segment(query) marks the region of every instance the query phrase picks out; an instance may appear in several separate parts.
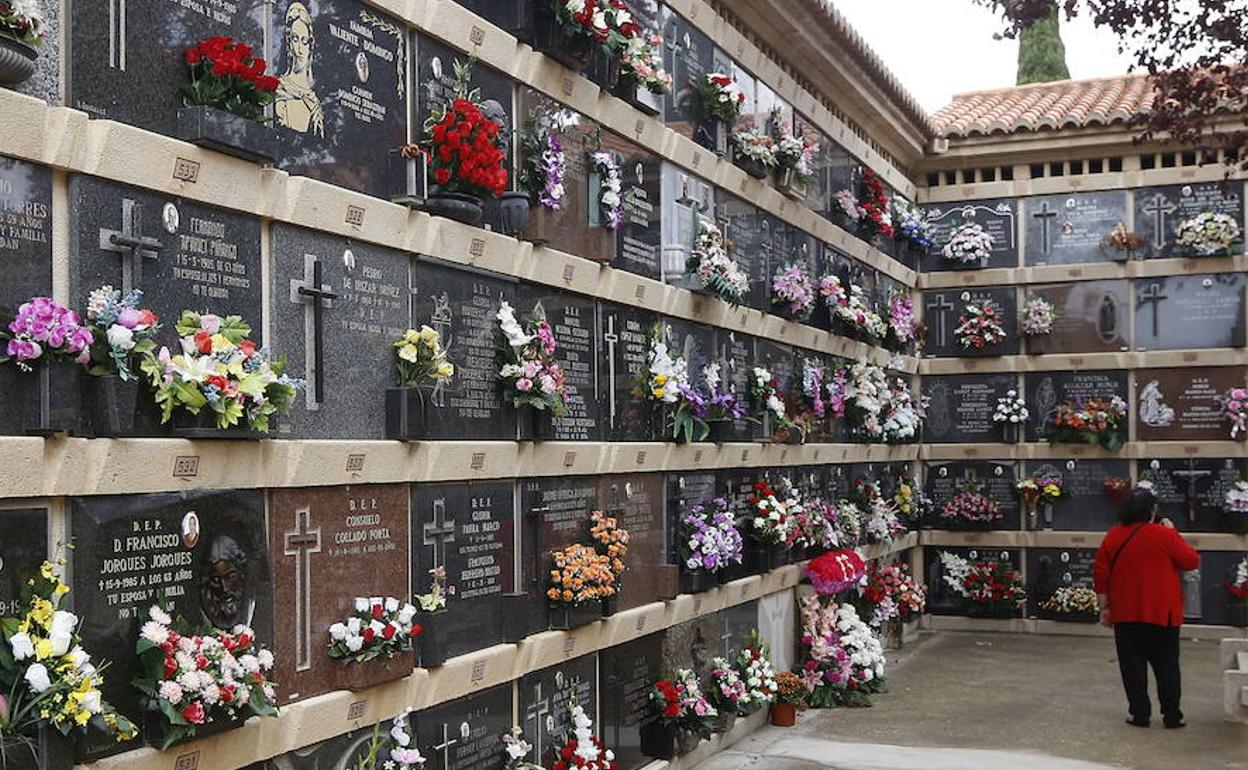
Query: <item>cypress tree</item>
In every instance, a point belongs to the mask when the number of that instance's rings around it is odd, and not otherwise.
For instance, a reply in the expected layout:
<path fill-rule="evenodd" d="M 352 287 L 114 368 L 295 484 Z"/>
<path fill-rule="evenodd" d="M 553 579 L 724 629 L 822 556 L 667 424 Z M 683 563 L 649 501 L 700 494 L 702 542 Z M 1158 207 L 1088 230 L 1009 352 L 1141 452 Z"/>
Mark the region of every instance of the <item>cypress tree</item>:
<path fill-rule="evenodd" d="M 1057 6 L 1053 5 L 1048 16 L 1035 22 L 1021 33 L 1020 39 L 1017 72 L 1017 85 L 1048 82 L 1070 78 L 1065 59 L 1065 48 L 1061 38 Z"/>

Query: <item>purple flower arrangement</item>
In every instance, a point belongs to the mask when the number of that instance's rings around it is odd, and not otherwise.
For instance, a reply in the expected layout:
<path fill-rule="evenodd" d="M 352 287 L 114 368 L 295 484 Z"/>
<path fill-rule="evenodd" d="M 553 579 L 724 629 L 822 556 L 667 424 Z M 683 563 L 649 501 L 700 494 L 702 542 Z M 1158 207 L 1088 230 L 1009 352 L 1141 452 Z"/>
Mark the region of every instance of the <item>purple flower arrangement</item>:
<path fill-rule="evenodd" d="M 566 171 L 566 158 L 559 139 L 554 132 L 546 131 L 544 135 L 545 146 L 541 151 L 538 161 L 538 167 L 541 171 L 542 184 L 538 194 L 538 202 L 553 210 L 561 209 L 565 195 L 564 178 Z"/>
<path fill-rule="evenodd" d="M 735 421 L 746 418 L 749 414 L 747 406 L 738 397 L 732 384 L 723 382 L 718 362 L 705 366 L 703 372 L 707 395 L 703 396 L 690 387 L 681 386 L 680 391 L 690 403 L 696 417 L 708 422 Z"/>
<path fill-rule="evenodd" d="M 826 385 L 828 396 L 827 407 L 832 417 L 840 419 L 845 416 L 848 395 L 849 373 L 848 368 L 843 366 L 837 368 L 832 374 L 831 378 Z"/>
<path fill-rule="evenodd" d="M 702 570 L 714 573 L 742 561 L 743 541 L 726 498 L 716 497 L 708 505 L 696 504 L 690 505 L 681 520 L 681 541 L 680 545 L 684 566 L 690 570 Z"/>
<path fill-rule="evenodd" d="M 773 291 L 772 304 L 785 305 L 790 315 L 796 319 L 805 319 L 813 310 L 816 298 L 816 288 L 809 272 L 798 264 L 790 264 L 783 267 L 773 278 Z"/>
<path fill-rule="evenodd" d="M 826 377 L 826 366 L 820 363 L 806 359 L 803 363 L 802 377 L 803 381 L 802 390 L 812 411 L 817 418 L 824 418 L 827 413 L 827 403 L 824 399 L 825 389 L 824 381 Z"/>
<path fill-rule="evenodd" d="M 9 337 L 2 360 L 13 360 L 23 371 L 31 371 L 31 363 L 45 357 L 71 359 L 83 366 L 90 361 L 90 347 L 94 341 L 94 335 L 75 312 L 57 303 L 49 297 L 33 297 L 19 307 L 16 317 L 8 326 Z"/>
<path fill-rule="evenodd" d="M 917 322 L 914 315 L 913 300 L 909 295 L 895 295 L 889 299 L 889 336 L 899 344 L 906 344 L 914 340 L 917 335 Z"/>

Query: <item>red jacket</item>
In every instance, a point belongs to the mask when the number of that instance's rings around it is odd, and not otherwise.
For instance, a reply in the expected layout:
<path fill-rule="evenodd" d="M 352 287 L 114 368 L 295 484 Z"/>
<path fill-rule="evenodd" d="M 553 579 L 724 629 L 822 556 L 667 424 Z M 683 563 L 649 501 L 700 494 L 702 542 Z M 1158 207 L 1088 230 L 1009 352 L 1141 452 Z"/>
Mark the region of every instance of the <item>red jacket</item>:
<path fill-rule="evenodd" d="M 1108 531 L 1097 553 L 1093 573 L 1095 588 L 1098 594 L 1108 594 L 1111 623 L 1140 622 L 1163 626 L 1179 626 L 1183 623 L 1184 613 L 1179 572 L 1196 569 L 1199 565 L 1199 556 L 1177 531 L 1159 524 L 1145 523 L 1114 526 Z M 1110 560 L 1121 546 L 1121 551 L 1111 573 Z M 1138 528 L 1138 533 L 1127 542 L 1128 537 Z"/>

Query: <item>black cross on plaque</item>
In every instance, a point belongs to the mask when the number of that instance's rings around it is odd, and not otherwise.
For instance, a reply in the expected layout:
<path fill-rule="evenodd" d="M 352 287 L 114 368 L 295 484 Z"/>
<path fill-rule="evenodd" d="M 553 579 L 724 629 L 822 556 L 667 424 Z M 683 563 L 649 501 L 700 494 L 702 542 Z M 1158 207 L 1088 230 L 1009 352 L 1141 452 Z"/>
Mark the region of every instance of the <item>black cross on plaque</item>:
<path fill-rule="evenodd" d="M 1051 247 L 1051 238 L 1050 227 L 1051 221 L 1058 216 L 1058 211 L 1050 209 L 1049 203 L 1047 200 L 1043 202 L 1039 211 L 1032 215 L 1035 219 L 1039 220 L 1041 239 L 1040 237 L 1041 253 L 1046 254 L 1050 253 Z"/>
<path fill-rule="evenodd" d="M 947 326 L 948 322 L 947 317 L 947 313 L 954 310 L 956 306 L 952 303 L 948 301 L 944 294 L 936 294 L 935 301 L 926 305 L 926 309 L 938 311 L 933 320 L 936 322 L 937 334 L 939 340 L 938 345 L 943 346 L 947 344 L 948 330 Z"/>
<path fill-rule="evenodd" d="M 1154 247 L 1161 250 L 1166 244 L 1166 216 L 1177 211 L 1177 205 L 1169 200 L 1165 195 L 1157 192 L 1144 207 L 1144 212 L 1154 216 Z"/>
<path fill-rule="evenodd" d="M 338 297 L 329 285 L 323 283 L 323 262 L 313 254 L 304 254 L 304 279 L 290 279 L 290 301 L 305 306 L 305 348 L 308 360 L 305 366 L 307 378 L 313 387 L 308 388 L 309 407 L 314 409 L 324 402 L 324 378 L 323 374 L 324 356 L 324 309 L 332 306 L 332 300 Z"/>
<path fill-rule="evenodd" d="M 1198 496 L 1196 492 L 1196 483 L 1201 478 L 1213 475 L 1213 471 L 1208 469 L 1197 469 L 1189 459 L 1187 470 L 1170 470 L 1170 476 L 1186 479 L 1185 502 L 1187 506 L 1189 523 L 1195 523 L 1197 519 L 1197 508 Z"/>
<path fill-rule="evenodd" d="M 609 426 L 614 430 L 616 418 L 617 405 L 615 389 L 616 385 L 616 367 L 615 352 L 616 346 L 620 339 L 615 329 L 615 315 L 607 315 L 607 328 L 603 335 L 603 340 L 607 343 L 608 385 L 607 389 L 609 400 Z"/>
<path fill-rule="evenodd" d="M 455 541 L 455 519 L 446 519 L 446 498 L 437 498 L 432 502 L 433 514 L 433 521 L 425 523 L 422 528 L 423 544 L 427 546 L 433 546 L 433 569 L 445 566 L 445 545 Z"/>
<path fill-rule="evenodd" d="M 450 737 L 449 724 L 443 723 L 441 727 L 441 743 L 433 746 L 433 749 L 441 754 L 441 770 L 450 770 L 451 766 L 450 753 L 451 747 L 459 743 L 459 739 L 453 739 Z"/>
<path fill-rule="evenodd" d="M 1146 304 L 1151 305 L 1152 309 L 1152 336 L 1155 337 L 1159 335 L 1159 305 L 1162 300 L 1168 299 L 1168 295 L 1161 294 L 1162 289 L 1161 284 L 1157 282 L 1152 282 L 1142 291 L 1139 297 L 1138 303 L 1141 307 Z"/>
<path fill-rule="evenodd" d="M 732 644 L 734 637 L 729 621 L 726 617 L 724 620 L 724 633 L 719 637 L 722 645 L 722 657 L 726 660 L 731 661 L 732 649 Z"/>
<path fill-rule="evenodd" d="M 114 230 L 102 228 L 99 231 L 99 248 L 104 251 L 114 252 L 122 256 L 122 289 L 124 294 L 142 285 L 142 265 L 144 259 L 156 259 L 164 244 L 159 239 L 141 235 L 142 223 L 141 218 L 142 206 L 134 199 L 122 198 L 121 230 Z"/>
<path fill-rule="evenodd" d="M 533 694 L 536 702 L 527 709 L 527 718 L 532 719 L 536 725 L 534 733 L 534 742 L 535 756 L 538 762 L 543 761 L 544 747 L 544 739 L 546 735 L 546 719 L 551 713 L 551 706 L 549 698 L 544 698 L 542 683 L 538 681 L 533 688 Z"/>
<path fill-rule="evenodd" d="M 321 528 L 311 529 L 310 508 L 302 508 L 295 511 L 295 530 L 284 533 L 284 555 L 295 557 L 296 664 L 299 671 L 310 669 L 312 663 L 311 640 L 311 564 L 310 555 L 321 551 Z"/>

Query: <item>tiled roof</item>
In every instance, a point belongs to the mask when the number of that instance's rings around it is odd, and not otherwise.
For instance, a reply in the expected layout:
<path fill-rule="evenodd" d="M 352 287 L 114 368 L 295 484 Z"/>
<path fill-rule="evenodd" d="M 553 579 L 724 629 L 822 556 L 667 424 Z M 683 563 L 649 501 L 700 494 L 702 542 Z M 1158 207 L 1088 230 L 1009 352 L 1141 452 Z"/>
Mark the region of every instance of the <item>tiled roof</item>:
<path fill-rule="evenodd" d="M 952 102 L 931 116 L 941 136 L 958 138 L 1073 128 L 1102 127 L 1123 123 L 1151 106 L 1154 92 L 1145 74 L 1083 80 L 1067 80 L 955 95 Z"/>

